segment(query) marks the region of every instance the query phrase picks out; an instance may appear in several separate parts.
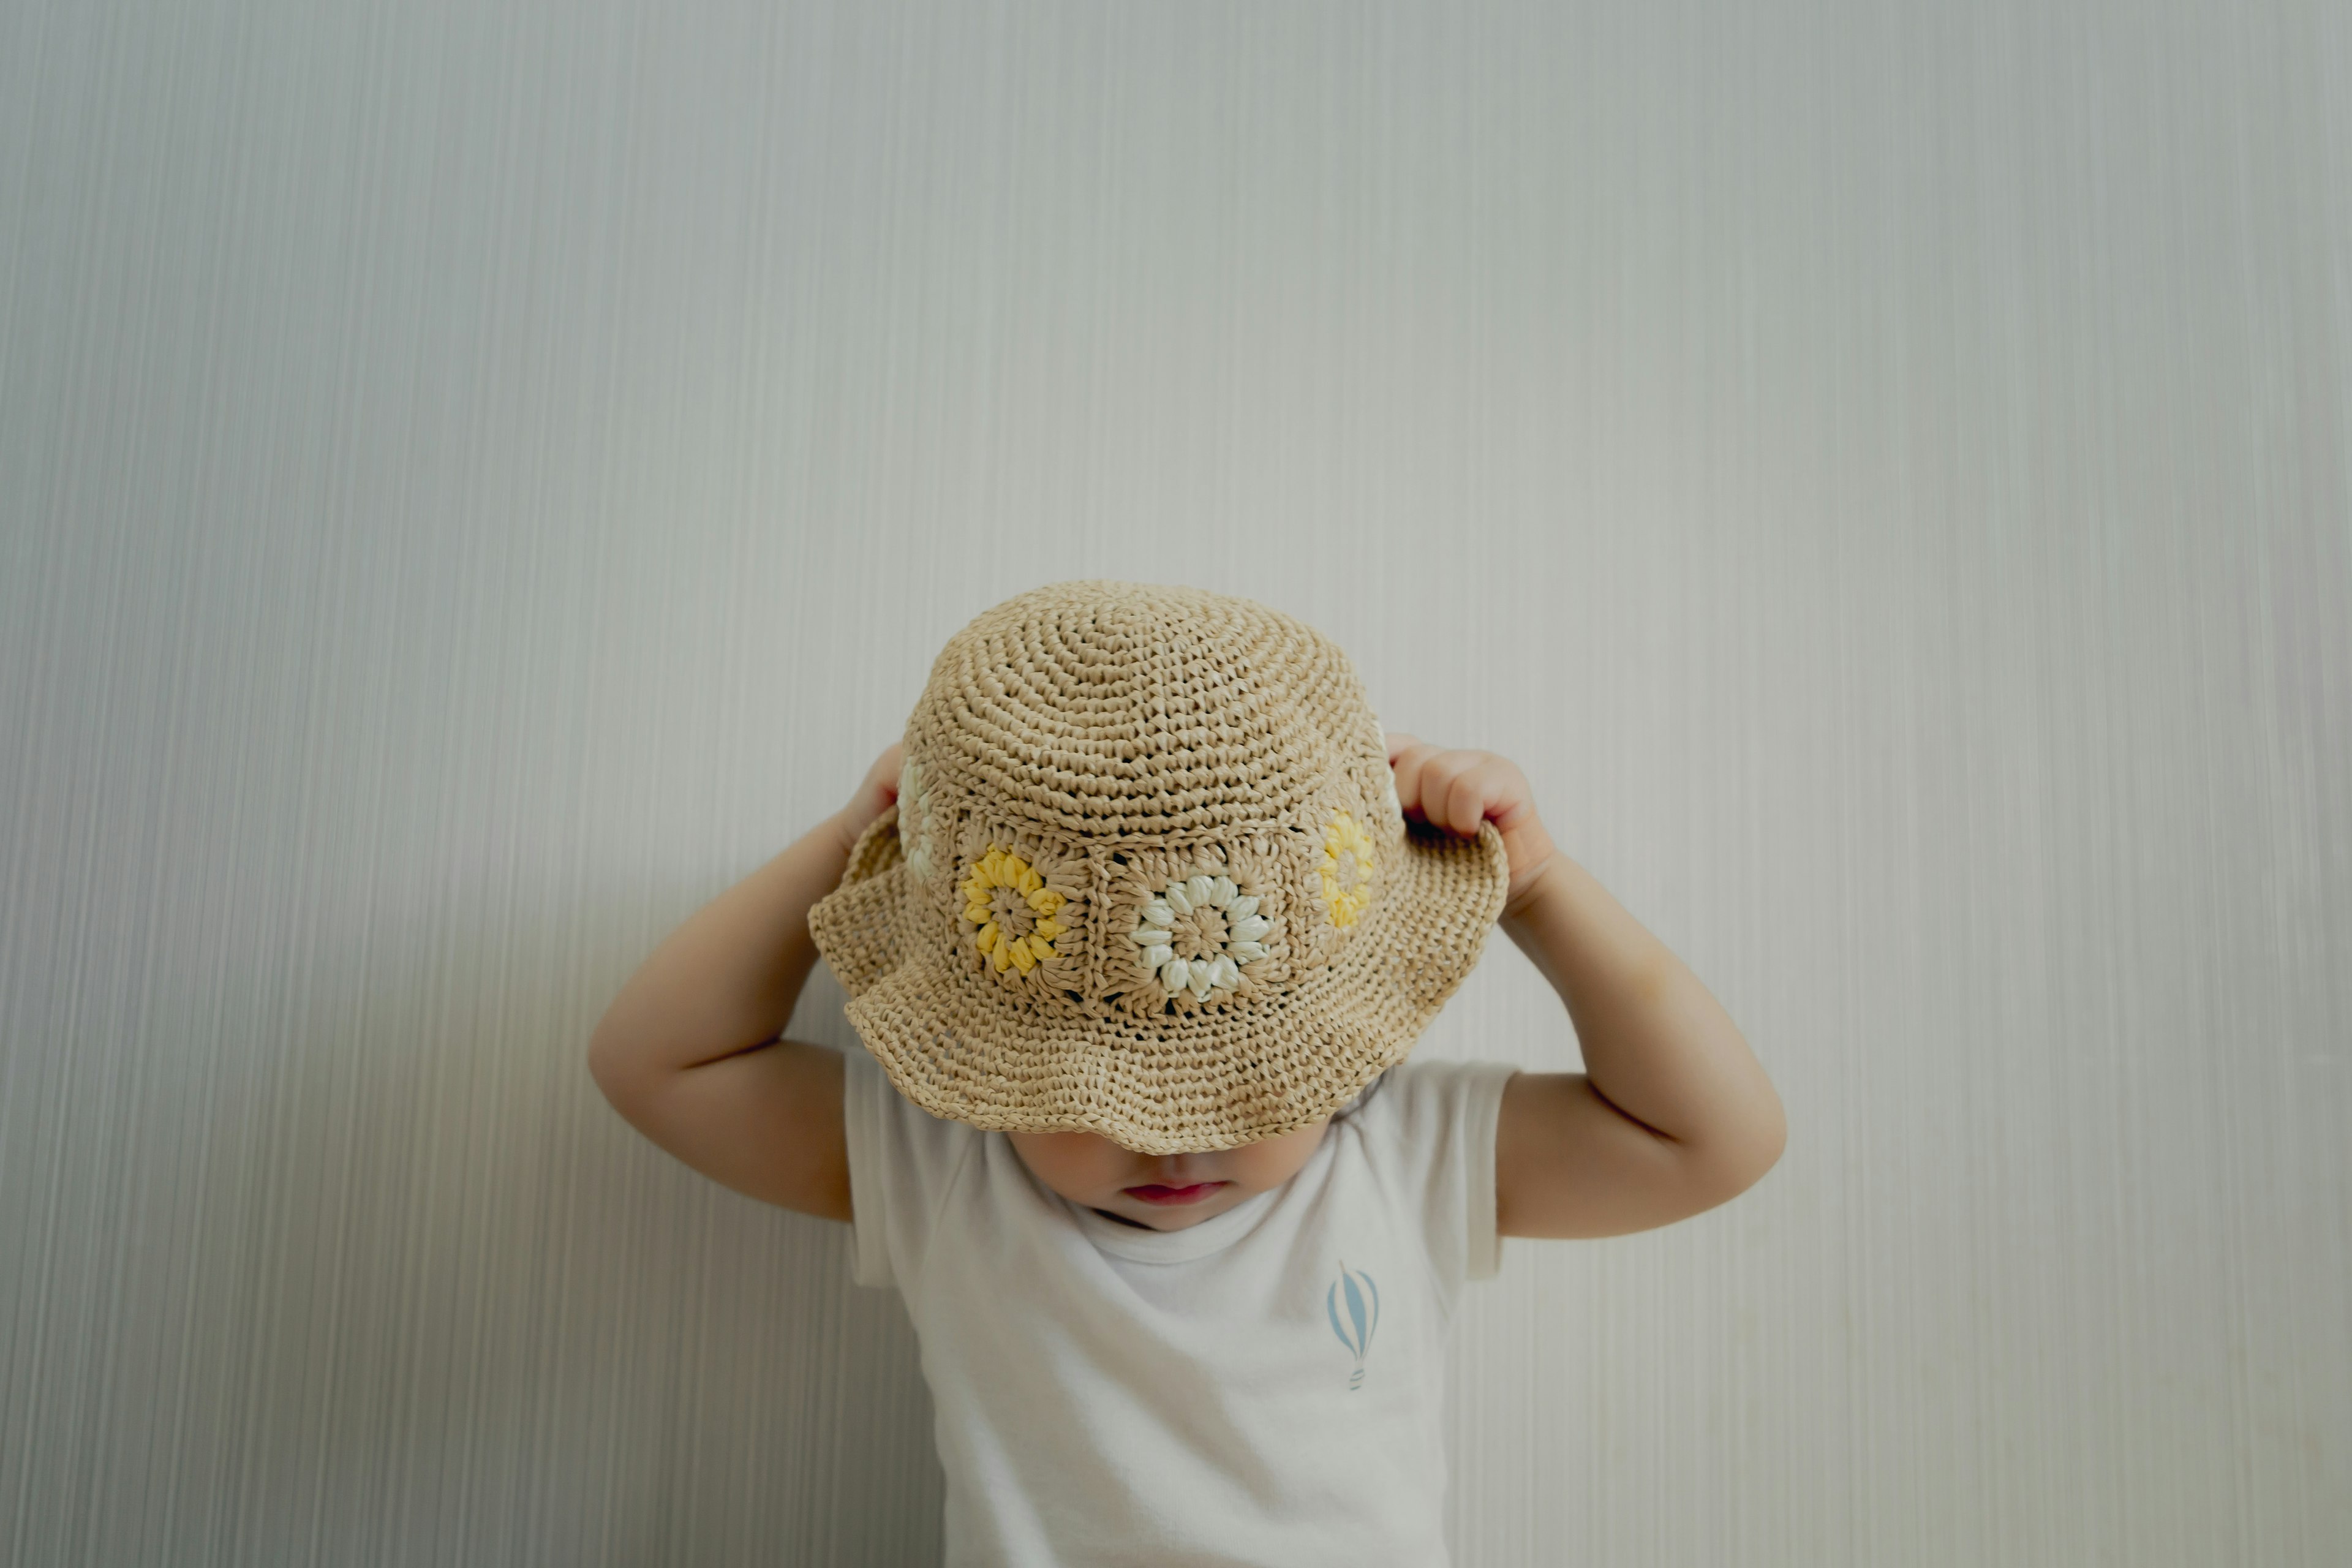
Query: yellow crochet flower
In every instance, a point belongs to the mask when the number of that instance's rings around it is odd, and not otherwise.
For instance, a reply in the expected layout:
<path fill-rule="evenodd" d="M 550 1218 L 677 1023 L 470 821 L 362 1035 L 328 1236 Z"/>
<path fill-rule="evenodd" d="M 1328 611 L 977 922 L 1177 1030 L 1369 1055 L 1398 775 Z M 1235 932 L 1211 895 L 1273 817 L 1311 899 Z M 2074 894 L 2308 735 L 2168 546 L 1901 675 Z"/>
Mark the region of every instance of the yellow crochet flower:
<path fill-rule="evenodd" d="M 1054 942 L 1066 929 L 1055 917 L 1065 902 L 1064 894 L 1044 886 L 1042 879 L 1024 859 L 993 845 L 961 887 L 966 900 L 965 918 L 978 926 L 977 945 L 999 973 L 1014 964 L 1026 975 L 1038 962 L 1057 956 Z"/>
<path fill-rule="evenodd" d="M 1371 882 L 1376 869 L 1372 840 L 1360 823 L 1349 812 L 1337 812 L 1327 828 L 1320 868 L 1320 893 L 1334 927 L 1352 927 L 1370 902 Z"/>

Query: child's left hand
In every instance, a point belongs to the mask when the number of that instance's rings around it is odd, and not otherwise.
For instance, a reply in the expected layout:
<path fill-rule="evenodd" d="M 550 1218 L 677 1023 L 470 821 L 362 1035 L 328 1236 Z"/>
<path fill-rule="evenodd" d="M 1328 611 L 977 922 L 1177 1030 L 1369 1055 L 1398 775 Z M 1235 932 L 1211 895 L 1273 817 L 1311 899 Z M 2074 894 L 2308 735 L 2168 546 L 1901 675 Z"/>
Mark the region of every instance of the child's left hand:
<path fill-rule="evenodd" d="M 1516 763 L 1486 750 L 1444 750 L 1404 732 L 1388 731 L 1385 738 L 1399 802 L 1408 819 L 1418 819 L 1465 837 L 1475 837 L 1480 821 L 1492 819 L 1501 834 L 1509 866 L 1509 884 L 1504 910 L 1506 918 L 1517 910 L 1558 851 L 1538 815 L 1528 782 Z"/>

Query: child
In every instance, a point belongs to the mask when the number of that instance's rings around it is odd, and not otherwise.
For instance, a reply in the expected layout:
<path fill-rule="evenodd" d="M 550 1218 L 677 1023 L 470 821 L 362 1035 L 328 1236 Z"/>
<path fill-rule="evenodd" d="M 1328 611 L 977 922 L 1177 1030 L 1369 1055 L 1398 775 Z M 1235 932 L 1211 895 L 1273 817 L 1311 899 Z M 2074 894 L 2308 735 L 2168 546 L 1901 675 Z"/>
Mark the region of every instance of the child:
<path fill-rule="evenodd" d="M 718 1181 L 780 1205 L 850 1223 L 854 1280 L 901 1290 L 919 1336 L 945 1473 L 949 1563 L 1443 1564 L 1445 1468 L 1440 1425 L 1445 1331 L 1463 1283 L 1497 1272 L 1501 1237 L 1601 1237 L 1664 1225 L 1732 1198 L 1776 1163 L 1785 1136 L 1780 1100 L 1732 1021 L 1676 958 L 1550 842 L 1519 770 L 1501 757 L 1382 733 L 1347 656 L 1315 630 L 1252 601 L 1186 588 L 1086 580 L 1034 589 L 982 614 L 941 651 L 901 742 L 882 753 L 849 805 L 688 921 L 625 986 L 595 1033 L 589 1066 L 615 1109 L 653 1141 Z M 1564 998 L 1588 1072 L 1533 1075 L 1499 1061 L 1404 1060 L 1415 1038 L 1471 970 L 1496 919 Z M 819 950 L 844 985 L 865 1050 L 843 1053 L 778 1038 Z"/>

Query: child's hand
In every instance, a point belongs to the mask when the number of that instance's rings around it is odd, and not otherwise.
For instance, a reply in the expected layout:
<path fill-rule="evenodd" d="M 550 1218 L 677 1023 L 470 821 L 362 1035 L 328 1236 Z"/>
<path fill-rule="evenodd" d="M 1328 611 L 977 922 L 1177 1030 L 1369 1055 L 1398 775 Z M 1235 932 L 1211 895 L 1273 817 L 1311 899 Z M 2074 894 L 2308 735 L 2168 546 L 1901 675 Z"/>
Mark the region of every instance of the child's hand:
<path fill-rule="evenodd" d="M 1444 750 L 1402 732 L 1389 731 L 1385 739 L 1400 805 L 1408 819 L 1416 818 L 1465 837 L 1475 837 L 1480 821 L 1491 818 L 1501 834 L 1508 861 L 1509 881 L 1504 913 L 1514 911 L 1557 853 L 1537 812 L 1528 783 L 1516 763 L 1489 751 Z"/>
<path fill-rule="evenodd" d="M 903 742 L 894 742 L 877 757 L 851 800 L 834 818 L 845 855 L 851 851 L 866 827 L 886 809 L 896 802 L 903 752 Z"/>

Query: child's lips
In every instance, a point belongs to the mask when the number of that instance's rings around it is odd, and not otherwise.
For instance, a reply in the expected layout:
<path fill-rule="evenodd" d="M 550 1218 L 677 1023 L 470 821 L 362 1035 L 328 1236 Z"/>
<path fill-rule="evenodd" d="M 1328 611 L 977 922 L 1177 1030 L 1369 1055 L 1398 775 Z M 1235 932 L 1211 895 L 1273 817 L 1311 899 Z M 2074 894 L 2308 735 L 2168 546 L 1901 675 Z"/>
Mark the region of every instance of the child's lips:
<path fill-rule="evenodd" d="M 1196 1184 L 1180 1187 L 1172 1187 L 1156 1184 L 1130 1186 L 1121 1190 L 1144 1202 L 1162 1206 L 1177 1206 L 1200 1201 L 1227 1184 L 1221 1181 Z"/>

